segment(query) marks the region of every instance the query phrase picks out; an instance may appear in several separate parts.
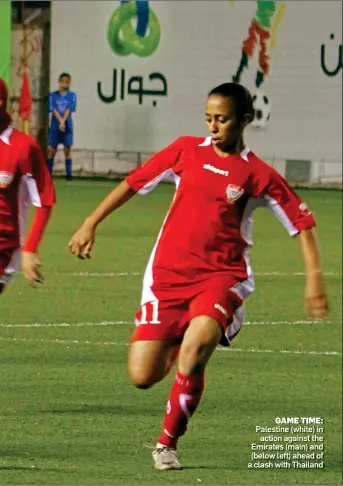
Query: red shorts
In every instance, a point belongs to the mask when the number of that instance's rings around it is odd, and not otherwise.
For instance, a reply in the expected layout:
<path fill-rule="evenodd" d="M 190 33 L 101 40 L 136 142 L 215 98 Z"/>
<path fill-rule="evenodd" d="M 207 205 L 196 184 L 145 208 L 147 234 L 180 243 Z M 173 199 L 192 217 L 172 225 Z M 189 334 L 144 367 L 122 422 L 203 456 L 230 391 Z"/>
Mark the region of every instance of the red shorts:
<path fill-rule="evenodd" d="M 157 340 L 170 339 L 180 343 L 191 320 L 198 316 L 205 315 L 213 318 L 222 326 L 223 334 L 221 344 L 226 345 L 237 335 L 243 323 L 244 312 L 242 307 L 243 301 L 232 289 L 238 282 L 232 279 L 214 279 L 200 284 L 196 284 L 184 289 L 185 297 L 180 298 L 180 287 L 176 296 L 173 290 L 154 291 L 156 300 L 145 303 L 136 314 L 136 329 L 131 341 Z"/>
<path fill-rule="evenodd" d="M 0 250 L 0 294 L 4 288 L 9 282 L 11 278 L 18 268 L 19 266 L 20 252 L 19 248 L 14 250 Z"/>

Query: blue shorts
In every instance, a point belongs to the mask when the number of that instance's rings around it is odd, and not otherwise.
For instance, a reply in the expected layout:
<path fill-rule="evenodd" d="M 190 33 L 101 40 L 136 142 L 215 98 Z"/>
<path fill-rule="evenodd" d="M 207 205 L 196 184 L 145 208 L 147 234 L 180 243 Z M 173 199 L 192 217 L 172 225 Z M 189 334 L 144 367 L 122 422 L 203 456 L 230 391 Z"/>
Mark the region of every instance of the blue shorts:
<path fill-rule="evenodd" d="M 64 147 L 71 148 L 73 144 L 73 133 L 74 132 L 70 131 L 63 132 L 58 129 L 50 128 L 49 131 L 49 147 L 56 148 L 57 148 L 59 144 L 62 144 Z"/>

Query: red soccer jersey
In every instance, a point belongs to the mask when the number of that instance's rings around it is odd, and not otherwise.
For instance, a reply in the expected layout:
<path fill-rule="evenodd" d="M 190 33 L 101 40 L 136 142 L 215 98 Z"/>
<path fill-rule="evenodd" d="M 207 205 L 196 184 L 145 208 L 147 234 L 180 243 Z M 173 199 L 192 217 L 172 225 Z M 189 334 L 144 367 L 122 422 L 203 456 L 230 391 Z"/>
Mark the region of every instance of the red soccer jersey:
<path fill-rule="evenodd" d="M 26 213 L 26 209 L 29 203 L 37 207 L 51 207 L 55 202 L 55 190 L 42 153 L 38 145 L 34 139 L 11 127 L 10 127 L 0 134 L 0 251 L 12 251 L 20 247 L 23 240 L 23 236 Z"/>
<path fill-rule="evenodd" d="M 142 303 L 154 300 L 154 290 L 182 287 L 214 277 L 234 275 L 240 283 L 234 289 L 243 300 L 254 290 L 253 274 L 249 262 L 249 250 L 252 245 L 252 211 L 259 206 L 269 207 L 292 236 L 303 230 L 315 226 L 315 221 L 307 207 L 293 191 L 279 173 L 246 148 L 241 154 L 220 158 L 213 149 L 211 143 L 211 136 L 205 139 L 196 137 L 182 137 L 155 155 L 142 166 L 131 172 L 126 181 L 139 194 L 147 194 L 163 179 L 173 179 L 176 184 L 176 193 L 153 250 L 145 273 Z"/>

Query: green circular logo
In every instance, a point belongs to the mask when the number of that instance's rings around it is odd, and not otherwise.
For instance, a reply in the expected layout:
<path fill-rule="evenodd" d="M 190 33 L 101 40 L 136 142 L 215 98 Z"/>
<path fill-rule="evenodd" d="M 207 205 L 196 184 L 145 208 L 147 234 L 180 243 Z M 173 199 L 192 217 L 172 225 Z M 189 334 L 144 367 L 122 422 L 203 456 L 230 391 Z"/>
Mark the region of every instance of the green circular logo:
<path fill-rule="evenodd" d="M 107 36 L 109 44 L 113 52 L 120 56 L 126 56 L 132 54 L 142 57 L 147 57 L 152 55 L 158 47 L 161 36 L 161 28 L 157 16 L 150 7 L 149 16 L 148 31 L 146 36 L 142 37 L 137 34 L 131 23 L 131 19 L 137 18 L 137 7 L 136 2 L 132 3 L 127 3 L 123 4 L 115 10 L 109 22 Z"/>

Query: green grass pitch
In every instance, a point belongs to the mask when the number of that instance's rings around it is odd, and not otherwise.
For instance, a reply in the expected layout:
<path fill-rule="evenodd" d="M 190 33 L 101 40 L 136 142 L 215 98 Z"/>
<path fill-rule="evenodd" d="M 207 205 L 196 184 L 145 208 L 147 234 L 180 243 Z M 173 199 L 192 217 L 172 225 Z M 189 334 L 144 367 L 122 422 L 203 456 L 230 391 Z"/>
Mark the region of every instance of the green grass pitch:
<path fill-rule="evenodd" d="M 174 372 L 166 380 L 147 391 L 137 390 L 131 386 L 126 374 L 127 344 L 133 329 L 133 315 L 139 304 L 143 271 L 173 194 L 172 186 L 162 185 L 147 197 L 137 196 L 103 223 L 99 230 L 92 260 L 82 262 L 72 257 L 67 250 L 69 238 L 86 216 L 114 185 L 110 182 L 88 181 L 65 182 L 59 179 L 56 184 L 58 200 L 41 252 L 46 283 L 38 289 L 30 289 L 19 274 L 0 302 L 1 418 L 0 463 L 0 484 L 341 484 L 342 456 L 341 427 L 341 327 L 342 323 L 341 192 L 331 190 L 299 190 L 316 215 L 331 311 L 328 321 L 319 323 L 307 318 L 303 303 L 304 276 L 299 243 L 288 236 L 281 224 L 265 209 L 255 212 L 252 262 L 256 277 L 256 291 L 246 303 L 248 321 L 229 351 L 216 351 L 207 370 L 207 384 L 202 402 L 179 448 L 181 462 L 186 467 L 182 471 L 162 473 L 154 471 L 149 450 L 143 447 L 144 443 L 154 443 L 159 434 L 163 415 Z M 324 469 L 283 470 L 249 469 L 252 443 L 257 441 L 256 425 L 275 425 L 275 417 L 322 417 L 324 421 Z"/>

